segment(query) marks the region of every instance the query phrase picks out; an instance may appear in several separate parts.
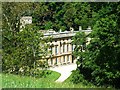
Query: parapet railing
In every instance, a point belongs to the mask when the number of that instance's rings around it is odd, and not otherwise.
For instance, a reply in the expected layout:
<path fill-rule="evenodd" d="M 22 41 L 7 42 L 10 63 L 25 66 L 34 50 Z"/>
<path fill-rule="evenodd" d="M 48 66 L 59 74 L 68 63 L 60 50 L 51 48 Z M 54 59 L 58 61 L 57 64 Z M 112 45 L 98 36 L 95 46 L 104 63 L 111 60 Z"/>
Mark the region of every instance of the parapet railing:
<path fill-rule="evenodd" d="M 74 36 L 77 32 L 85 32 L 89 33 L 93 30 L 82 30 L 78 31 L 70 31 L 58 32 L 50 32 L 44 33 L 44 37 L 52 36 L 54 38 L 59 38 L 66 37 L 70 37 Z"/>

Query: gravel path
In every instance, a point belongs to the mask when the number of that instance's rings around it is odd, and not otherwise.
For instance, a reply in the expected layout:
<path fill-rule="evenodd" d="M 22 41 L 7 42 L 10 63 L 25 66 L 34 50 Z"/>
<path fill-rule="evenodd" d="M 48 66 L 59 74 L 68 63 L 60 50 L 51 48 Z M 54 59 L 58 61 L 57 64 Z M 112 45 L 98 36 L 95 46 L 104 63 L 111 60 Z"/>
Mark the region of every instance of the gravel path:
<path fill-rule="evenodd" d="M 50 68 L 50 70 L 55 71 L 60 73 L 62 75 L 55 81 L 58 82 L 62 82 L 66 80 L 72 73 L 71 71 L 76 69 L 77 67 L 77 65 L 75 64 L 68 64 L 70 65 L 57 66 L 53 68 L 54 67 Z"/>

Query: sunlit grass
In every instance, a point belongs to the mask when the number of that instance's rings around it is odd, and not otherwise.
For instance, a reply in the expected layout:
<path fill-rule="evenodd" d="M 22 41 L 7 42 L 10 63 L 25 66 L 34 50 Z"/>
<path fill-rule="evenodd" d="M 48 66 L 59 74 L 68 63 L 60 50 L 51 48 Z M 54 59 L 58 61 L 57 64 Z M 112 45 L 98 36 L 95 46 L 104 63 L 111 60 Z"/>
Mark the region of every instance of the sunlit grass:
<path fill-rule="evenodd" d="M 2 74 L 2 87 L 5 88 L 96 88 L 95 86 L 91 84 L 85 85 L 82 83 L 77 84 L 73 84 L 71 81 L 72 76 L 71 76 L 65 81 L 61 83 L 57 82 L 54 81 L 57 80 L 59 78 L 60 74 L 56 72 L 51 71 L 53 72 L 50 74 L 45 78 L 37 78 L 25 76 L 16 75 L 8 74 Z"/>
<path fill-rule="evenodd" d="M 45 88 L 49 87 L 53 87 L 50 85 L 54 85 L 51 83 L 54 82 L 60 75 L 60 74 L 56 72 L 53 72 L 45 78 L 37 78 L 25 76 L 16 75 L 8 74 L 2 74 L 2 87 L 5 88 L 40 88 L 47 87 Z"/>
<path fill-rule="evenodd" d="M 69 78 L 62 83 L 58 83 L 62 85 L 61 86 L 63 88 L 97 88 L 97 87 L 90 83 L 86 85 L 82 83 L 82 82 L 77 84 L 73 84 L 72 80 L 71 82 L 72 76 L 72 74 Z M 59 87 L 61 85 L 57 86 Z"/>
<path fill-rule="evenodd" d="M 2 88 L 2 74 L 0 74 L 0 88 Z"/>

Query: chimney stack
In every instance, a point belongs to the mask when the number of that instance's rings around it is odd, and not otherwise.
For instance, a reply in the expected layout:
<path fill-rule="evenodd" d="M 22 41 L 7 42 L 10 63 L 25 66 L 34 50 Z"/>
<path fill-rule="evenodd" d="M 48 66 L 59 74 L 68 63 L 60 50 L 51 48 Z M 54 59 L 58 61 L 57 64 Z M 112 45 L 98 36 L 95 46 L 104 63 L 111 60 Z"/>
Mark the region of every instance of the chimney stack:
<path fill-rule="evenodd" d="M 83 30 L 82 29 L 81 25 L 80 27 L 79 25 L 79 31 Z"/>
<path fill-rule="evenodd" d="M 73 32 L 74 32 L 74 28 L 70 27 L 70 31 Z"/>
<path fill-rule="evenodd" d="M 91 30 L 91 26 L 88 26 L 87 30 Z"/>

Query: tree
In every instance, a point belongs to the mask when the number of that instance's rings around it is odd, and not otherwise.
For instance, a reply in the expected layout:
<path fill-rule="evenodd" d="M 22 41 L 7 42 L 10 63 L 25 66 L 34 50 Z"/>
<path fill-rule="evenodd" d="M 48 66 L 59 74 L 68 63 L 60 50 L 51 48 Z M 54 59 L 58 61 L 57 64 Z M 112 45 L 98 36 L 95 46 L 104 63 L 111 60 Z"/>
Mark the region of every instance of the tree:
<path fill-rule="evenodd" d="M 2 67 L 4 72 L 15 73 L 19 73 L 19 72 L 21 69 L 25 71 L 27 70 L 29 71 L 33 68 L 37 68 L 36 62 L 39 60 L 43 60 L 47 53 L 47 42 L 50 40 L 47 38 L 43 38 L 43 34 L 39 32 L 38 28 L 33 25 L 27 26 L 21 31 L 20 30 L 20 17 L 25 14 L 28 14 L 23 12 L 28 11 L 32 8 L 28 7 L 32 5 L 31 3 L 3 3 L 3 22 L 3 26 L 2 30 L 3 34 L 2 33 L 3 37 L 2 39 L 3 41 L 3 54 Z"/>
<path fill-rule="evenodd" d="M 86 45 L 86 41 L 87 43 L 86 39 L 87 35 L 86 36 L 84 32 L 77 32 L 79 33 L 75 33 L 77 34 L 72 38 L 73 40 L 72 44 L 75 45 L 75 49 L 73 53 L 74 56 L 77 60 L 77 64 L 79 69 L 82 69 L 83 65 L 82 67 L 83 62 L 83 58 L 84 52 Z"/>
<path fill-rule="evenodd" d="M 40 28 L 38 29 L 49 29 L 53 28 L 56 31 L 60 31 L 58 30 L 62 29 L 62 31 L 69 30 L 70 27 L 74 27 L 72 28 L 78 29 L 79 24 L 80 25 L 85 29 L 89 26 L 91 26 L 93 21 L 92 20 L 92 13 L 90 5 L 87 3 L 77 3 L 73 2 L 75 3 L 65 2 L 67 3 L 61 2 L 44 2 L 42 3 L 33 3 L 33 12 L 32 16 L 34 20 L 33 21 L 34 24 Z"/>
<path fill-rule="evenodd" d="M 32 26 L 30 28 L 26 27 L 26 28 L 22 30 L 24 31 L 19 32 L 13 37 L 15 41 L 15 46 L 11 46 L 9 42 L 12 40 L 9 41 L 5 39 L 8 35 L 8 34 L 6 30 L 4 33 L 5 37 L 4 35 L 3 39 L 4 37 L 3 48 L 3 71 L 12 72 L 18 72 L 20 68 L 29 67 L 30 69 L 35 68 L 37 60 L 42 60 L 43 56 L 44 57 L 44 59 L 47 54 L 47 45 L 48 47 L 47 42 L 49 40 L 44 40 L 43 35 L 44 34 L 38 33 L 38 30 Z M 6 35 L 5 34 L 6 31 L 7 34 Z M 14 43 L 13 41 L 12 43 Z M 5 44 L 6 43 L 8 44 Z M 10 47 L 7 47 L 8 46 Z"/>
<path fill-rule="evenodd" d="M 106 3 L 102 4 L 102 7 L 100 7 L 98 6 L 97 10 L 95 9 L 93 9 L 93 15 L 94 15 L 97 17 L 92 20 L 96 22 L 93 23 L 93 30 L 90 36 L 91 38 L 90 44 L 87 45 L 84 53 L 84 57 L 81 59 L 84 59 L 82 63 L 83 63 L 83 65 L 82 69 L 79 69 L 79 66 L 78 68 L 76 71 L 76 72 L 78 71 L 82 74 L 84 75 L 84 79 L 86 79 L 91 82 L 95 84 L 96 85 L 103 85 L 107 86 L 111 85 L 117 88 L 120 88 L 119 86 L 120 76 L 120 70 L 119 68 L 120 64 L 119 60 L 120 50 L 120 39 L 119 41 L 120 35 L 120 30 L 118 20 L 119 22 L 119 16 L 118 18 L 119 12 L 119 3 Z M 75 49 L 76 54 L 77 53 L 81 53 L 80 52 Z M 80 77 L 78 75 L 78 81 Z M 77 55 L 80 57 L 81 57 L 81 55 Z M 79 60 L 78 62 L 80 62 Z M 86 72 L 87 70 L 87 74 Z"/>

